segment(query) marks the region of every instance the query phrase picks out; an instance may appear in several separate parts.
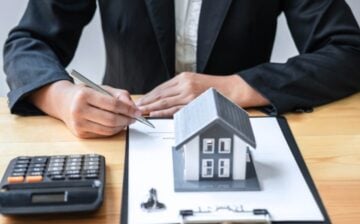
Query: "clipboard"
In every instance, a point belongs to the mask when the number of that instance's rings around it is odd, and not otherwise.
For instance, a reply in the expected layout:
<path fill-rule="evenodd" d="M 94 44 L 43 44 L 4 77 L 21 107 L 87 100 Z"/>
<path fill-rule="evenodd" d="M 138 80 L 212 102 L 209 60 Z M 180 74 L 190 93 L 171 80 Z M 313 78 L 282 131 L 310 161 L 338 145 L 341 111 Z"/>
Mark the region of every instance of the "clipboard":
<path fill-rule="evenodd" d="M 183 216 L 182 223 L 220 223 L 225 222 L 248 223 L 273 223 L 286 224 L 284 223 L 293 224 L 306 224 L 310 223 L 315 224 L 327 224 L 331 222 L 323 204 L 313 181 L 298 147 L 287 122 L 284 117 L 264 116 L 257 117 L 252 117 L 252 119 L 265 119 L 272 118 L 276 120 L 295 160 L 314 199 L 323 217 L 323 221 L 304 221 L 300 220 L 294 221 L 273 221 L 271 217 L 271 212 L 268 212 L 266 209 L 258 208 L 250 210 L 245 210 L 241 207 L 225 208 L 220 207 L 218 208 L 211 208 L 210 210 L 206 210 L 206 208 L 200 208 L 193 210 L 187 210 L 179 211 L 179 215 Z M 129 127 L 126 134 L 126 148 L 124 173 L 122 197 L 121 216 L 120 223 L 128 223 L 128 208 L 129 196 L 128 192 L 129 188 Z M 228 219 L 217 219 L 217 212 L 227 212 Z M 155 120 L 165 118 L 150 118 Z"/>

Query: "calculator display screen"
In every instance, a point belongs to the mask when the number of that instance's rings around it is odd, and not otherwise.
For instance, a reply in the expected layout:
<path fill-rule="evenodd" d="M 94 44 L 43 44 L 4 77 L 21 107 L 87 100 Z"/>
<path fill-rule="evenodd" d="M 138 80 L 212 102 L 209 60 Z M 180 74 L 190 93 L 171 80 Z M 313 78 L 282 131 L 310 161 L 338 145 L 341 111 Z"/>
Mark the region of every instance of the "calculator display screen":
<path fill-rule="evenodd" d="M 58 193 L 54 194 L 38 194 L 32 195 L 32 203 L 53 203 L 66 202 L 66 200 L 65 193 Z"/>

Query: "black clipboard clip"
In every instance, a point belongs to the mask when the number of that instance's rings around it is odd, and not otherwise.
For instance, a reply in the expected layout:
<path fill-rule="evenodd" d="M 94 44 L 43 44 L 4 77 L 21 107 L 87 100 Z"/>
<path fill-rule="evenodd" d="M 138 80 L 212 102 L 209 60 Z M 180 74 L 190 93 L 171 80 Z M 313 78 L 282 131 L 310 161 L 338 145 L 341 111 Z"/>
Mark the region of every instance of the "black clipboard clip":
<path fill-rule="evenodd" d="M 262 209 L 244 210 L 242 206 L 217 206 L 213 207 L 207 206 L 209 207 L 199 207 L 196 209 L 190 209 L 180 210 L 179 214 L 181 217 L 181 224 L 192 223 L 251 223 L 263 223 L 270 224 L 272 223 L 270 214 L 267 209 Z"/>

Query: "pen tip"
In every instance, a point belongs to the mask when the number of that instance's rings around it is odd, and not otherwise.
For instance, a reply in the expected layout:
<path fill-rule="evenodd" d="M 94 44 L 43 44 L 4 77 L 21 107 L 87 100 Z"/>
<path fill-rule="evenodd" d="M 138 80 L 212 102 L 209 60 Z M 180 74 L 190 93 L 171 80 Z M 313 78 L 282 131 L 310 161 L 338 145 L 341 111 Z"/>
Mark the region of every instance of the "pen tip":
<path fill-rule="evenodd" d="M 144 117 L 140 117 L 142 116 L 135 118 L 142 123 L 150 127 L 155 128 L 155 126 Z"/>
<path fill-rule="evenodd" d="M 155 128 L 155 126 L 151 123 L 148 121 L 147 120 L 148 125 L 153 128 Z"/>

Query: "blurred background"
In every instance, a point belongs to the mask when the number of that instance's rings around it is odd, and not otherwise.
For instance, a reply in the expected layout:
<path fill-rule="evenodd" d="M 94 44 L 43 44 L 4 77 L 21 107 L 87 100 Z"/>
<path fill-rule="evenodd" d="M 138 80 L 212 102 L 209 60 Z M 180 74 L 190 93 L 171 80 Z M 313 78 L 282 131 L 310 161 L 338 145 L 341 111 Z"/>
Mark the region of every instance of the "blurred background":
<path fill-rule="evenodd" d="M 68 69 L 75 68 L 85 74 L 91 79 L 99 83 L 101 82 L 105 67 L 105 54 L 99 14 L 98 10 L 96 14 L 91 22 L 84 30 L 77 50 L 74 59 L 68 67 Z M 2 1 L 0 4 L 0 82 L 0 96 L 6 96 L 7 92 L 9 91 L 5 80 L 5 75 L 3 71 L 3 45 L 7 37 L 8 33 L 19 21 L 26 7 L 28 1 L 20 0 L 13 0 L 9 1 Z M 278 25 L 274 47 L 271 59 L 272 62 L 285 62 L 290 57 L 297 55 L 298 53 L 290 35 L 283 13 L 278 19 Z M 357 20 L 358 24 L 360 23 L 360 0 L 345 0 L 350 6 Z"/>

